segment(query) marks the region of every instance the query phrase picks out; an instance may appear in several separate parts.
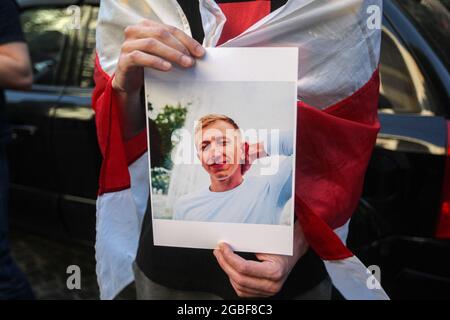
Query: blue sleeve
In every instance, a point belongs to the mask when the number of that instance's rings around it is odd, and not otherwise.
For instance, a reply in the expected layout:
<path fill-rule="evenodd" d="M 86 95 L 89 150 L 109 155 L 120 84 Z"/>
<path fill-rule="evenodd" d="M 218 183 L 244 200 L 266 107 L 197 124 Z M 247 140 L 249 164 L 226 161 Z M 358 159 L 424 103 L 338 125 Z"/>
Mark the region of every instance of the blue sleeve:
<path fill-rule="evenodd" d="M 175 202 L 173 209 L 173 213 L 172 220 L 184 220 L 184 214 L 180 207 L 182 207 L 180 204 L 182 197 Z"/>
<path fill-rule="evenodd" d="M 292 131 L 280 131 L 278 136 L 270 135 L 268 140 L 266 152 L 272 156 L 277 155 L 286 156 L 286 159 L 281 159 L 277 173 L 270 177 L 270 182 L 271 193 L 273 196 L 273 201 L 282 209 L 292 196 L 292 186 L 293 164 L 294 159 L 293 155 L 294 151 L 294 136 Z"/>
<path fill-rule="evenodd" d="M 294 147 L 293 143 L 294 139 L 293 131 L 279 131 L 278 135 L 271 133 L 268 137 L 266 151 L 270 156 L 279 155 L 288 156 L 292 156 L 294 151 Z"/>
<path fill-rule="evenodd" d="M 277 174 L 273 175 L 270 182 L 271 188 L 276 202 L 278 207 L 283 207 L 289 200 L 292 196 L 292 183 L 293 167 L 293 163 L 294 157 L 290 156 L 285 159 L 281 160 Z"/>

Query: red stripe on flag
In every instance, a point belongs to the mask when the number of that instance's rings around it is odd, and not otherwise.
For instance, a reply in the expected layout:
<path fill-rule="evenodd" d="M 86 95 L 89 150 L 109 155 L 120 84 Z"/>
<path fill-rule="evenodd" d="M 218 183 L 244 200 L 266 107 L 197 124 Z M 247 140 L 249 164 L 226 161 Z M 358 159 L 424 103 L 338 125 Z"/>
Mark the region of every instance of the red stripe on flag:
<path fill-rule="evenodd" d="M 353 256 L 352 252 L 347 248 L 336 234 L 321 218 L 317 216 L 301 198 L 296 195 L 295 204 L 296 212 L 298 212 L 299 221 L 302 227 L 306 239 L 308 243 L 319 256 L 324 260 L 338 260 L 348 258 Z"/>
<path fill-rule="evenodd" d="M 220 7 L 227 19 L 220 38 L 217 45 L 220 45 L 229 40 L 237 36 L 261 19 L 270 13 L 271 4 L 270 0 L 257 0 L 259 1 L 225 3 L 219 4 Z"/>
<path fill-rule="evenodd" d="M 339 239 L 332 230 L 345 224 L 352 215 L 357 206 L 361 195 L 365 173 L 375 144 L 380 125 L 377 116 L 379 88 L 379 76 L 377 70 L 369 81 L 358 91 L 346 99 L 322 111 L 300 102 L 298 105 L 296 175 L 296 213 L 300 221 L 304 221 L 305 235 L 313 248 L 322 258 L 329 260 L 338 259 L 349 254 Z"/>
<path fill-rule="evenodd" d="M 125 141 L 122 136 L 120 115 L 118 109 L 118 100 L 112 87 L 112 78 L 102 70 L 98 57 L 96 55 L 94 78 L 96 84 L 92 98 L 92 104 L 95 114 L 98 141 L 103 158 L 99 181 L 99 194 L 123 190 L 130 187 L 130 178 L 128 166 L 147 150 L 147 142 L 145 130 L 132 139 Z"/>
<path fill-rule="evenodd" d="M 140 133 L 131 139 L 125 142 L 125 149 L 127 160 L 128 165 L 130 165 L 144 154 L 147 150 L 147 131 L 143 129 Z"/>

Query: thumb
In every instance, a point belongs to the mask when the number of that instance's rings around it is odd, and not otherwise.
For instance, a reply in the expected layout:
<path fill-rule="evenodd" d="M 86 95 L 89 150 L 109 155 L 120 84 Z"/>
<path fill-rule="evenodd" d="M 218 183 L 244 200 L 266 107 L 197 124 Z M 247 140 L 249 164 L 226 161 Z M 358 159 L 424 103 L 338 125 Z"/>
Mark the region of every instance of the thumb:
<path fill-rule="evenodd" d="M 244 142 L 243 146 L 243 150 L 244 156 L 243 154 L 244 165 L 250 164 L 249 163 L 249 144 L 246 142 Z"/>
<path fill-rule="evenodd" d="M 258 260 L 262 262 L 267 261 L 269 262 L 273 260 L 273 256 L 269 254 L 260 253 L 256 253 L 255 255 Z"/>

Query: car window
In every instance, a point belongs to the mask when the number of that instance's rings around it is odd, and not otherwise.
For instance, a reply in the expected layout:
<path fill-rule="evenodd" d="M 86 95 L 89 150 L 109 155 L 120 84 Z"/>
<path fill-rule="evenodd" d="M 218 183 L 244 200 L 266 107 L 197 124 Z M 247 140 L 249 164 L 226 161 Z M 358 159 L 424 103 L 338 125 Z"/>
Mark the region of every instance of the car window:
<path fill-rule="evenodd" d="M 89 11 L 90 13 L 87 28 L 86 40 L 84 41 L 83 57 L 82 61 L 83 67 L 81 68 L 83 71 L 80 76 L 80 87 L 94 87 L 94 82 L 93 77 L 94 69 L 96 38 L 96 32 L 98 12 L 99 8 L 97 7 L 89 7 Z"/>
<path fill-rule="evenodd" d="M 33 67 L 34 81 L 35 84 L 53 85 L 63 85 L 63 79 L 60 70 L 62 65 L 64 49 L 69 43 L 72 30 L 66 27 L 70 22 L 71 17 L 67 15 L 65 8 L 39 8 L 24 11 L 21 15 L 21 22 L 25 37 L 28 44 Z"/>
<path fill-rule="evenodd" d="M 397 0 L 396 2 L 402 9 L 404 13 L 408 16 L 410 20 L 432 48 L 446 66 L 447 69 L 450 69 L 450 59 L 449 55 L 450 47 L 450 41 L 449 37 L 450 33 L 450 0 L 424 0 L 420 1 L 414 0 Z"/>
<path fill-rule="evenodd" d="M 85 5 L 80 7 L 81 21 L 81 26 L 74 35 L 74 42 L 71 54 L 68 60 L 69 62 L 63 72 L 66 73 L 67 85 L 73 87 L 86 88 L 90 88 L 94 87 L 93 77 L 95 57 L 95 38 L 98 10 L 100 8 L 92 6 Z"/>
<path fill-rule="evenodd" d="M 411 114 L 434 115 L 435 98 L 425 76 L 411 54 L 396 35 L 389 29 L 384 27 L 382 35 L 380 66 L 381 85 L 380 90 L 380 98 L 379 107 L 381 112 L 401 114 Z"/>

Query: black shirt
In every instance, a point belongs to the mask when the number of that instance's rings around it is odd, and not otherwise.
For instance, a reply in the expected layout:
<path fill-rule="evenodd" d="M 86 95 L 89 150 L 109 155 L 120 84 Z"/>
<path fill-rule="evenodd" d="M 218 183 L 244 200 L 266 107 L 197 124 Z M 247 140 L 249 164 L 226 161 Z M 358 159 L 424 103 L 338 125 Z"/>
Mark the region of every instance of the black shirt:
<path fill-rule="evenodd" d="M 146 213 L 144 218 L 136 261 L 137 265 L 148 278 L 157 283 L 173 289 L 208 292 L 213 293 L 225 299 L 239 299 L 232 287 L 226 274 L 221 268 L 213 255 L 212 250 L 180 248 L 154 246 L 153 237 L 151 208 L 149 199 Z M 327 276 L 322 260 L 310 249 L 299 261 L 291 272 L 282 289 L 273 299 L 289 299 L 307 291 L 321 282 Z M 192 0 L 178 0 L 188 18 L 193 36 L 197 41 L 202 42 L 204 36 L 198 4 L 194 4 Z M 272 0 L 271 12 L 284 4 L 287 0 Z M 257 260 L 254 254 L 238 254 L 248 260 Z M 218 3 L 231 2 L 235 0 L 218 0 Z"/>
<path fill-rule="evenodd" d="M 16 2 L 12 0 L 0 0 L 0 46 L 8 43 L 15 42 L 23 42 L 24 40 L 23 34 L 21 28 L 18 8 Z M 0 88 L 0 143 L 4 143 L 7 137 L 6 124 L 4 112 L 5 101 L 4 92 L 4 88 Z"/>

